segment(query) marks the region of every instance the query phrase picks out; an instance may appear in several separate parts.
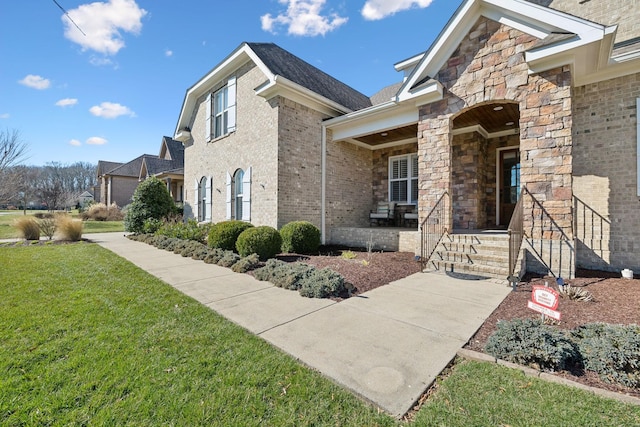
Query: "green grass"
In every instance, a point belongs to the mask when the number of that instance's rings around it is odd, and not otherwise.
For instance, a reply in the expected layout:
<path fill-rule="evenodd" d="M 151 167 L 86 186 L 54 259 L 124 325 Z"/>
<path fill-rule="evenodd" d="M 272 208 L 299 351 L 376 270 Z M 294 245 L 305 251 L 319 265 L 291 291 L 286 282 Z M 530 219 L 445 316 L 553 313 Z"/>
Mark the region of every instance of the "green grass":
<path fill-rule="evenodd" d="M 68 245 L 0 247 L 0 425 L 242 425 L 297 426 L 302 425 L 361 426 L 396 425 L 400 422 L 383 414 L 290 357 L 114 254 L 94 244 L 81 243 Z M 510 425 L 640 425 L 640 409 L 574 389 L 526 377 L 517 371 L 485 363 L 463 362 L 457 365 L 418 414 L 413 425 L 481 426 Z"/>
<path fill-rule="evenodd" d="M 19 236 L 17 230 L 13 225 L 15 219 L 23 216 L 23 211 L 14 211 L 0 211 L 0 239 L 18 238 Z M 123 221 L 83 221 L 83 233 L 119 232 L 124 232 L 124 225 Z M 38 212 L 48 212 L 46 211 L 27 211 L 27 215 L 33 215 Z M 72 216 L 77 217 L 77 211 L 72 211 Z"/>

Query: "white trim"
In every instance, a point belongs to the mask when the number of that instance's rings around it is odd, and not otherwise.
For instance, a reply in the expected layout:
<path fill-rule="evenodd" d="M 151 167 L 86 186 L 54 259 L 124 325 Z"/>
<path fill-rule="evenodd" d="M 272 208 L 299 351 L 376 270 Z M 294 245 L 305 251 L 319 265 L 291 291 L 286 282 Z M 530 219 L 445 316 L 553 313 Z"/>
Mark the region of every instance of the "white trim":
<path fill-rule="evenodd" d="M 322 127 L 321 140 L 321 219 L 320 217 L 321 225 L 320 229 L 321 231 L 321 242 L 324 246 L 326 243 L 326 167 L 327 155 L 326 150 L 327 144 L 326 127 L 323 123 Z"/>
<path fill-rule="evenodd" d="M 519 128 L 515 128 L 497 132 L 490 133 L 480 124 L 476 124 L 478 125 L 474 125 L 462 128 L 457 128 L 452 130 L 452 135 L 459 135 L 468 133 L 477 132 L 486 139 L 490 139 L 495 138 L 519 134 Z"/>
<path fill-rule="evenodd" d="M 500 153 L 503 151 L 513 150 L 516 149 L 520 149 L 519 145 L 515 146 L 510 146 L 498 148 L 496 150 L 496 187 L 495 185 L 496 191 L 496 226 L 500 226 L 500 164 Z"/>
<path fill-rule="evenodd" d="M 413 191 L 412 181 L 417 179 L 416 186 L 419 186 L 419 165 L 417 170 L 413 171 L 413 158 L 418 156 L 417 152 L 407 153 L 407 154 L 392 156 L 388 157 L 388 175 L 387 179 L 388 185 L 388 201 L 401 205 L 414 205 L 418 203 L 418 199 L 415 202 L 411 200 Z M 406 181 L 407 185 L 406 189 L 407 193 L 406 195 L 407 199 L 405 200 L 391 200 L 391 188 L 392 182 L 399 182 Z M 403 159 L 407 161 L 407 177 L 392 178 L 392 162 Z M 416 176 L 412 176 L 414 171 Z"/>
<path fill-rule="evenodd" d="M 640 198 L 640 117 L 638 117 L 638 112 L 640 112 L 640 98 L 636 98 L 636 133 L 637 155 L 637 194 Z"/>

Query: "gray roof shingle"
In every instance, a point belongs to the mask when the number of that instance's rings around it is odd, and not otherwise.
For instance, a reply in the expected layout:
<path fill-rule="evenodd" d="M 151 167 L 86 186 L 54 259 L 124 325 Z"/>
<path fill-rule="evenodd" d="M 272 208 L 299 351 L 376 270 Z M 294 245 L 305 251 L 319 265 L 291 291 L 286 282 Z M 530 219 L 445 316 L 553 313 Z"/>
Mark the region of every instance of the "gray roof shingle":
<path fill-rule="evenodd" d="M 354 111 L 372 106 L 371 102 L 367 96 L 334 78 L 273 43 L 246 43 L 273 74 L 281 76 L 347 108 Z"/>

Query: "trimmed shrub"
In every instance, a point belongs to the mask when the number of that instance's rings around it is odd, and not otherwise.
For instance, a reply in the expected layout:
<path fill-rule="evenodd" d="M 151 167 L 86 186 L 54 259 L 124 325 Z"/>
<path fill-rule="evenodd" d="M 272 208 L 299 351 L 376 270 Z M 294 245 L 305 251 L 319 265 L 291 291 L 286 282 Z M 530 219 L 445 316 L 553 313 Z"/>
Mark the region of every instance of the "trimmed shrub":
<path fill-rule="evenodd" d="M 179 254 L 189 245 L 190 241 L 182 239 L 176 239 L 180 241 L 176 243 L 173 247 L 173 251 L 175 254 Z"/>
<path fill-rule="evenodd" d="M 26 240 L 40 240 L 40 228 L 37 220 L 30 216 L 23 216 L 14 220 L 14 225 L 17 229 L 20 236 Z"/>
<path fill-rule="evenodd" d="M 268 281 L 278 287 L 290 290 L 299 290 L 303 279 L 311 274 L 314 268 L 304 263 L 287 263 L 273 258 L 268 260 L 263 268 L 255 270 L 254 276 L 257 280 L 264 281 Z"/>
<path fill-rule="evenodd" d="M 207 257 L 209 253 L 209 249 L 206 245 L 202 244 L 202 247 L 192 252 L 191 258 L 195 260 L 203 260 Z"/>
<path fill-rule="evenodd" d="M 192 257 L 195 252 L 198 251 L 202 250 L 203 248 L 206 249 L 206 245 L 202 243 L 196 241 L 190 240 L 184 248 L 180 253 L 181 256 L 186 257 Z"/>
<path fill-rule="evenodd" d="M 293 221 L 283 226 L 280 231 L 282 239 L 282 245 L 281 249 L 283 253 L 292 253 L 307 254 L 316 253 L 320 245 L 321 237 L 320 231 L 316 226 L 309 222 L 305 221 Z"/>
<path fill-rule="evenodd" d="M 218 260 L 217 265 L 228 268 L 231 267 L 240 260 L 240 256 L 237 254 L 231 251 L 225 251 L 223 256 Z"/>
<path fill-rule="evenodd" d="M 138 185 L 132 198 L 132 202 L 128 207 L 124 220 L 125 230 L 138 233 L 143 232 L 144 221 L 150 218 L 163 219 L 176 212 L 176 206 L 164 183 L 155 177 L 150 177 Z"/>
<path fill-rule="evenodd" d="M 228 221 L 224 221 L 211 226 L 208 237 L 207 243 L 210 248 L 219 248 L 224 250 L 233 251 L 236 249 L 236 243 L 239 235 L 247 229 L 254 226 L 250 223 L 238 220 L 230 220 Z"/>
<path fill-rule="evenodd" d="M 571 334 L 580 351 L 585 369 L 596 372 L 603 381 L 611 383 L 619 383 L 630 388 L 640 388 L 640 325 L 617 325 L 602 323 L 592 323 L 575 328 Z"/>
<path fill-rule="evenodd" d="M 56 232 L 58 239 L 62 240 L 71 241 L 78 241 L 82 239 L 83 224 L 82 220 L 78 220 L 74 219 L 68 215 L 58 215 L 56 219 Z"/>
<path fill-rule="evenodd" d="M 485 351 L 496 358 L 536 368 L 556 371 L 567 368 L 580 359 L 578 348 L 564 333 L 535 319 L 516 319 L 509 321 L 499 321 L 496 330 L 488 339 L 485 347 Z"/>
<path fill-rule="evenodd" d="M 282 243 L 282 239 L 278 231 L 272 227 L 268 226 L 258 226 L 249 228 L 243 231 L 237 238 L 236 247 L 237 251 L 240 256 L 245 257 L 254 253 L 258 255 L 259 259 L 262 261 L 272 258 L 279 253 Z"/>
<path fill-rule="evenodd" d="M 36 212 L 33 216 L 38 219 L 52 219 L 54 218 L 54 214 L 51 212 Z"/>
<path fill-rule="evenodd" d="M 184 242 L 180 239 L 174 238 L 168 238 L 157 247 L 168 251 L 173 252 L 175 248 L 183 243 Z"/>
<path fill-rule="evenodd" d="M 154 218 L 149 218 L 144 220 L 142 232 L 146 234 L 147 233 L 155 234 L 162 226 L 163 225 L 163 221 L 162 219 Z"/>
<path fill-rule="evenodd" d="M 258 255 L 254 253 L 239 260 L 231 267 L 232 271 L 239 273 L 245 273 L 257 267 L 260 263 Z"/>
<path fill-rule="evenodd" d="M 212 248 L 208 250 L 208 253 L 203 260 L 205 263 L 210 264 L 217 264 L 220 259 L 224 257 L 226 251 L 223 250 L 219 248 Z"/>
<path fill-rule="evenodd" d="M 334 271 L 327 268 L 321 269 L 314 269 L 310 275 L 302 279 L 300 289 L 300 295 L 312 298 L 327 298 L 333 296 L 339 296 L 346 290 L 343 277 Z"/>

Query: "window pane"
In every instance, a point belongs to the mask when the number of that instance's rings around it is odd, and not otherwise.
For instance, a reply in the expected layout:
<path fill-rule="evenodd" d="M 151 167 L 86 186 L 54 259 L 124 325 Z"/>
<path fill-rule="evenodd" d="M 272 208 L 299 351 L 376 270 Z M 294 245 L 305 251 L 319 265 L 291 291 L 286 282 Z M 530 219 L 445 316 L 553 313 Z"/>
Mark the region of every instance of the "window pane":
<path fill-rule="evenodd" d="M 390 197 L 390 201 L 401 202 L 407 202 L 407 181 L 395 181 L 391 182 L 390 189 L 391 192 Z"/>
<path fill-rule="evenodd" d="M 418 180 L 417 178 L 411 180 L 411 200 L 409 200 L 413 203 L 417 203 L 418 195 Z"/>
<path fill-rule="evenodd" d="M 406 178 L 408 175 L 408 163 L 406 158 L 404 159 L 397 159 L 392 161 L 391 179 L 395 179 Z"/>
<path fill-rule="evenodd" d="M 417 155 L 413 155 L 411 156 L 412 166 L 412 172 L 411 176 L 415 178 L 419 177 L 418 176 L 418 157 Z"/>

